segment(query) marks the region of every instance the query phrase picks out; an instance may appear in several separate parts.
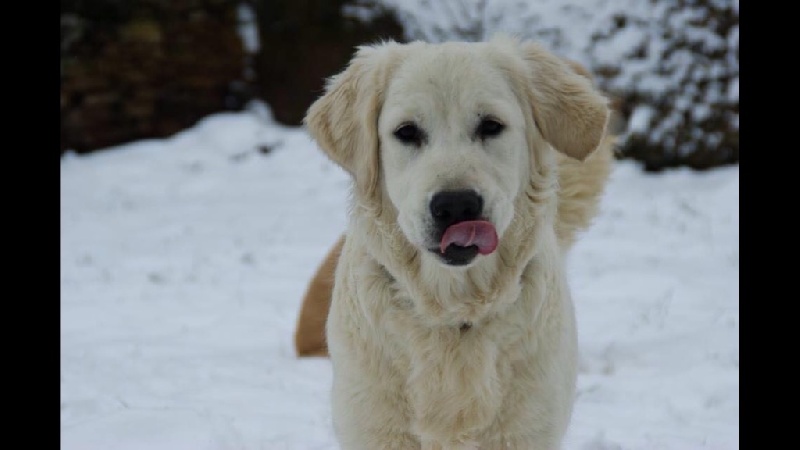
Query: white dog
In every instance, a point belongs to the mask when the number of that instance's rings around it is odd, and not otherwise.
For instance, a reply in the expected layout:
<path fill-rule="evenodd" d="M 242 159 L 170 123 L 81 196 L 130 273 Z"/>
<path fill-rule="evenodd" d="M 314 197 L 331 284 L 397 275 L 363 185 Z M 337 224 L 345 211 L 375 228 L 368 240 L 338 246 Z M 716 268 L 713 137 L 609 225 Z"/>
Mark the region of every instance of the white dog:
<path fill-rule="evenodd" d="M 312 105 L 305 120 L 309 130 L 328 156 L 352 175 L 354 182 L 349 228 L 336 271 L 333 298 L 327 324 L 327 338 L 334 374 L 332 397 L 335 432 L 343 449 L 558 449 L 570 418 L 575 391 L 577 348 L 573 306 L 565 276 L 564 257 L 578 230 L 588 226 L 610 170 L 612 139 L 606 132 L 610 114 L 608 100 L 594 88 L 586 72 L 530 43 L 499 37 L 487 43 L 401 44 L 390 42 L 360 48 L 346 70 L 331 79 L 323 96 Z"/>

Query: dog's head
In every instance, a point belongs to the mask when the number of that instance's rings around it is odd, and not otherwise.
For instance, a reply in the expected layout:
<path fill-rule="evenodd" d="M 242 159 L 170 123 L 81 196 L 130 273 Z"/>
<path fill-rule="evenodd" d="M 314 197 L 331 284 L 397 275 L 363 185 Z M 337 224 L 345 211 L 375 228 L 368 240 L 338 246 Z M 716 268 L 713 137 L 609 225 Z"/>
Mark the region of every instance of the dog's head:
<path fill-rule="evenodd" d="M 478 256 L 493 253 L 517 214 L 515 207 L 536 175 L 553 169 L 555 161 L 552 148 L 580 161 L 593 152 L 602 140 L 609 117 L 608 100 L 595 90 L 585 73 L 536 45 L 499 37 L 487 43 L 399 44 L 391 42 L 360 48 L 345 71 L 330 79 L 325 94 L 312 105 L 306 117 L 307 128 L 327 155 L 354 177 L 356 202 L 381 208 L 390 203 L 402 233 L 413 247 L 451 266 L 469 266 Z"/>

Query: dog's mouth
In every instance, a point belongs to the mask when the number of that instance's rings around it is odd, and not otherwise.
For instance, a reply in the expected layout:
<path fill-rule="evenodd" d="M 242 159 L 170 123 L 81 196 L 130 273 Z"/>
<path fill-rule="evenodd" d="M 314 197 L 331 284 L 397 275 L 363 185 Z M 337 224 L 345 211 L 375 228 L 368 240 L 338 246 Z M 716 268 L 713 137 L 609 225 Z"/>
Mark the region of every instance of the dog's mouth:
<path fill-rule="evenodd" d="M 498 245 L 498 238 L 496 230 L 492 223 L 484 220 L 471 220 L 456 223 L 451 225 L 443 231 L 438 249 L 431 249 L 431 252 L 437 253 L 446 264 L 456 266 L 468 265 L 478 254 L 485 255 L 493 253 Z"/>

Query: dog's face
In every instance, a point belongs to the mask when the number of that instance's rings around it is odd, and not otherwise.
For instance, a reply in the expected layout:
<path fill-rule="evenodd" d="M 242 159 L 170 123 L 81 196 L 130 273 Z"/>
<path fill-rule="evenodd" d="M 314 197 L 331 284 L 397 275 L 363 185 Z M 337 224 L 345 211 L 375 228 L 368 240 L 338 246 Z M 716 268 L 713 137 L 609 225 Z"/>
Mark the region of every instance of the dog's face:
<path fill-rule="evenodd" d="M 488 57 L 465 45 L 436 46 L 425 52 L 412 52 L 394 73 L 387 87 L 378 122 L 382 176 L 389 199 L 398 212 L 398 224 L 413 245 L 451 265 L 468 265 L 479 255 L 492 253 L 514 215 L 514 200 L 527 183 L 529 163 L 523 107 L 507 78 L 498 67 L 488 63 Z"/>
<path fill-rule="evenodd" d="M 331 79 L 325 95 L 312 105 L 306 119 L 307 126 L 324 151 L 356 179 L 355 200 L 379 210 L 391 205 L 403 235 L 425 257 L 432 257 L 449 266 L 469 266 L 481 257 L 493 253 L 516 216 L 515 204 L 545 163 L 553 164 L 552 149 L 582 160 L 600 144 L 608 119 L 607 100 L 595 90 L 587 78 L 577 73 L 567 63 L 532 44 L 500 39 L 488 43 L 404 44 L 389 43 L 361 49 L 345 71 Z"/>

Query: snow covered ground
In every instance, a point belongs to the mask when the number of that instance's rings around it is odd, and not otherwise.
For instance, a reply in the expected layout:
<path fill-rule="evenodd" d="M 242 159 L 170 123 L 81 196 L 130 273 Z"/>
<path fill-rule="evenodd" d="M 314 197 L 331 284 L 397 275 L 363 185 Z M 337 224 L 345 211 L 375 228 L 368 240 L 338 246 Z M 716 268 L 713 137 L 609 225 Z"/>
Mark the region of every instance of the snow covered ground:
<path fill-rule="evenodd" d="M 322 155 L 303 129 L 279 127 L 259 108 L 245 113 L 212 115 L 195 127 L 169 139 L 141 141 L 86 156 L 66 155 L 61 162 L 61 449 L 269 449 L 310 450 L 336 449 L 328 406 L 331 371 L 328 359 L 296 359 L 291 338 L 305 286 L 325 253 L 344 228 L 348 178 Z M 579 450 L 630 449 L 738 449 L 739 431 L 739 166 L 702 173 L 679 170 L 656 175 L 643 173 L 633 162 L 618 163 L 594 227 L 583 235 L 570 257 L 569 268 L 577 309 L 582 356 L 577 404 L 564 449 Z"/>

